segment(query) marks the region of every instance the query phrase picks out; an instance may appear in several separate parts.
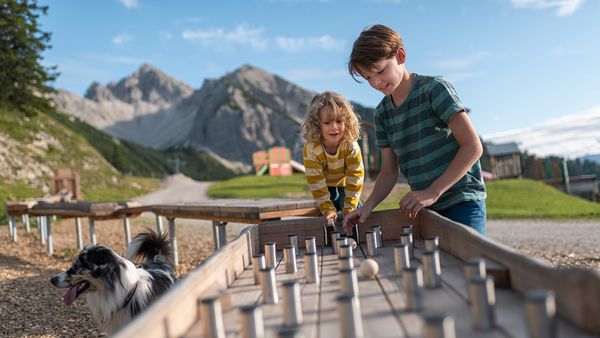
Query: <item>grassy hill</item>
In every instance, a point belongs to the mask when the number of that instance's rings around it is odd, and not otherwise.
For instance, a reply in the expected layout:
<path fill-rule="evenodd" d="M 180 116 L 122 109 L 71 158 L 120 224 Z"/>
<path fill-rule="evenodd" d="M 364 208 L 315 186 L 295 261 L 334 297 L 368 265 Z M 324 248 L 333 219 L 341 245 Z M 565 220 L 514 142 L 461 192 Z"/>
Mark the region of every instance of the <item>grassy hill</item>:
<path fill-rule="evenodd" d="M 519 180 L 509 180 L 491 181 L 486 183 L 488 191 L 487 210 L 489 219 L 514 218 L 559 219 L 587 219 L 600 220 L 600 204 L 591 202 L 562 192 L 541 182 L 527 179 Z M 209 187 L 208 195 L 215 198 L 283 198 L 296 197 L 311 198 L 303 175 L 294 175 L 289 177 L 250 176 L 239 177 L 216 183 Z M 408 191 L 403 189 L 396 189 L 378 206 L 377 210 L 397 208 L 399 199 Z"/>
<path fill-rule="evenodd" d="M 157 185 L 157 180 L 123 175 L 110 164 L 90 143 L 83 135 L 74 132 L 49 115 L 41 114 L 32 118 L 25 117 L 21 113 L 0 107 L 0 203 L 0 220 L 5 221 L 4 201 L 34 197 L 40 197 L 49 192 L 51 178 L 55 169 L 69 167 L 74 167 L 80 176 L 81 189 L 86 201 L 105 201 L 124 200 L 152 191 Z"/>
<path fill-rule="evenodd" d="M 233 177 L 235 174 L 206 153 L 201 153 L 183 149 L 176 149 L 165 151 L 154 150 L 128 141 L 117 139 L 71 116 L 55 112 L 48 112 L 48 115 L 74 132 L 81 135 L 108 161 L 120 172 L 128 175 L 148 177 L 163 177 L 175 173 L 175 160 L 177 159 L 182 163 L 180 171 L 187 176 L 197 180 L 219 180 Z"/>

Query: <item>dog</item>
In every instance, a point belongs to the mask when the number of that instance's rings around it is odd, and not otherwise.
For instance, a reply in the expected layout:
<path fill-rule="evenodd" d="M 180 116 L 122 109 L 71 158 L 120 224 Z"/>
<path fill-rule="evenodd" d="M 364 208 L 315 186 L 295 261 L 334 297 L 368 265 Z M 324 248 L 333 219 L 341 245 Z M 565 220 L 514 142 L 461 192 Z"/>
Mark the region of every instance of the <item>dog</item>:
<path fill-rule="evenodd" d="M 108 247 L 101 245 L 94 245 L 84 248 L 73 260 L 71 267 L 51 278 L 51 282 L 55 287 L 68 289 L 63 298 L 65 305 L 71 305 L 79 297 L 83 295 L 87 301 L 87 305 L 100 327 L 110 335 L 116 332 L 134 317 L 145 309 L 163 293 L 174 285 L 175 279 L 171 262 L 171 248 L 166 235 L 159 235 L 149 229 L 148 232 L 138 234 L 131 242 L 127 249 L 126 258 L 120 256 Z M 143 261 L 139 267 L 134 266 L 133 261 Z"/>

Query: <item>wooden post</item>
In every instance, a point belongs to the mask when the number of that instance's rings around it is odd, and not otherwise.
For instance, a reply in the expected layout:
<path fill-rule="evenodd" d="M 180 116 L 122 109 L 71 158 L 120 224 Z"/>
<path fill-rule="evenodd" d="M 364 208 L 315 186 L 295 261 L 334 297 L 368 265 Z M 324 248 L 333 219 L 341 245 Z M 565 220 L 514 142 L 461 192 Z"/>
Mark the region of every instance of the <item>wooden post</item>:
<path fill-rule="evenodd" d="M 48 252 L 51 256 L 53 253 L 53 244 L 52 235 L 51 220 L 51 216 L 46 216 L 47 222 L 47 246 Z"/>
<path fill-rule="evenodd" d="M 125 247 L 126 251 L 128 246 L 131 241 L 131 230 L 130 221 L 128 217 L 125 217 L 124 220 L 125 241 L 126 244 Z"/>
<path fill-rule="evenodd" d="M 175 219 L 173 218 L 168 217 L 169 233 L 173 255 L 173 265 L 176 266 L 178 265 L 178 252 L 176 236 L 175 221 Z"/>
<path fill-rule="evenodd" d="M 88 220 L 89 223 L 90 239 L 92 245 L 96 245 L 97 241 L 96 242 L 95 226 L 94 221 L 92 217 L 89 217 Z"/>
<path fill-rule="evenodd" d="M 11 234 L 14 242 L 17 242 L 18 238 L 17 233 L 16 219 L 12 216 L 8 216 L 9 224 L 9 228 L 12 229 Z"/>
<path fill-rule="evenodd" d="M 76 226 L 77 246 L 79 250 L 82 250 L 84 246 L 83 244 L 82 231 L 81 218 L 77 217 L 76 219 L 75 217 Z"/>
<path fill-rule="evenodd" d="M 221 221 L 213 221 L 213 229 L 214 243 L 214 247 L 215 251 L 219 250 L 220 248 L 226 244 L 226 228 L 227 222 Z"/>

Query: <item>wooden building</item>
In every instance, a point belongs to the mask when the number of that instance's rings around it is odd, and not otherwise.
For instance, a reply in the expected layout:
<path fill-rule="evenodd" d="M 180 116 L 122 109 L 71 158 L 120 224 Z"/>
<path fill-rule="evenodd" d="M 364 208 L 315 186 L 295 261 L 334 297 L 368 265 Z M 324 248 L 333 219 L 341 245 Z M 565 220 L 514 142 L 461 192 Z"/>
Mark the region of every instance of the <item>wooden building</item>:
<path fill-rule="evenodd" d="M 522 178 L 521 157 L 521 153 L 516 143 L 511 142 L 509 143 L 495 144 L 489 143 L 485 144 L 485 151 L 489 158 L 489 161 L 492 174 L 494 174 L 496 178 L 500 179 L 507 178 Z"/>

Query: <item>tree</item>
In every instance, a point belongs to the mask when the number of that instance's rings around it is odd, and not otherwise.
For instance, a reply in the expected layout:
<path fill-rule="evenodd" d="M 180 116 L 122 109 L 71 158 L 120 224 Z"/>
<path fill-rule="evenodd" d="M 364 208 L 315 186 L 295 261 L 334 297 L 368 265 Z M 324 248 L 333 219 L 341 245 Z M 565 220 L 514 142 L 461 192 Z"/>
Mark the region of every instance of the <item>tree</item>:
<path fill-rule="evenodd" d="M 35 0 L 0 0 L 0 105 L 13 107 L 32 117 L 38 112 L 50 108 L 50 104 L 46 94 L 54 91 L 49 83 L 55 80 L 58 75 L 56 66 L 44 67 L 40 62 L 42 58 L 41 53 L 46 49 L 51 47 L 49 44 L 51 33 L 39 31 L 38 20 L 40 14 L 46 15 L 48 6 L 39 6 Z"/>

